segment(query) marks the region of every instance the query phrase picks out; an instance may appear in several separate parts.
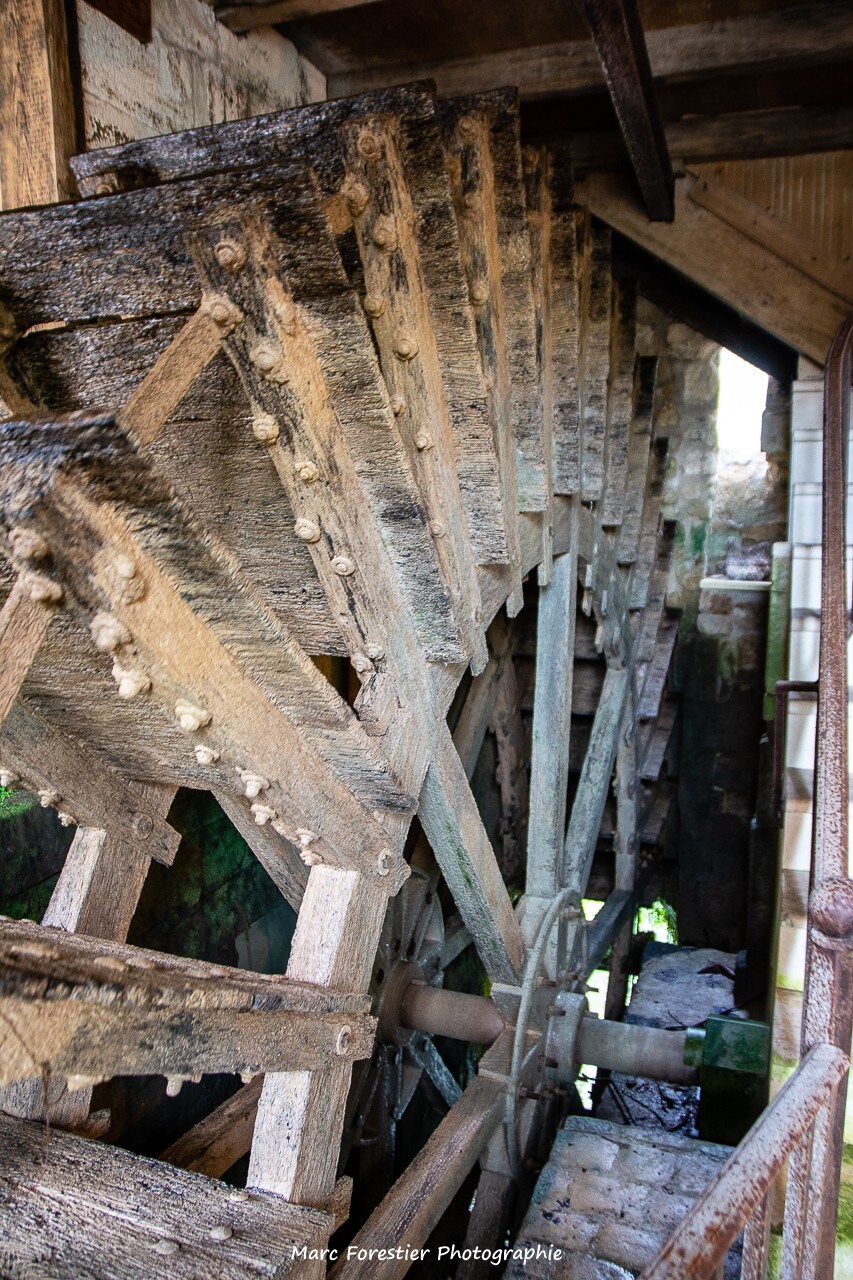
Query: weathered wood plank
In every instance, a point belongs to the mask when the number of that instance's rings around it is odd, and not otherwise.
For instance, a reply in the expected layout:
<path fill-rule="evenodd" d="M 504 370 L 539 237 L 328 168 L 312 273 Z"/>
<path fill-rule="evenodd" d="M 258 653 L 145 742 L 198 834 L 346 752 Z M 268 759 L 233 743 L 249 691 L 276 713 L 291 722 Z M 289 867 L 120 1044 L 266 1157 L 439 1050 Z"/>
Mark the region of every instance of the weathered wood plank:
<path fill-rule="evenodd" d="M 0 64 L 0 207 L 6 210 L 69 198 L 73 193 L 73 182 L 68 163 L 75 146 L 74 105 L 69 60 L 65 9 L 60 0 L 21 0 L 0 9 L 0 46 L 4 51 Z"/>
<path fill-rule="evenodd" d="M 39 651 L 55 611 L 55 606 L 62 596 L 61 588 L 44 575 L 24 571 L 17 579 L 0 612 L 0 726 L 5 723 L 29 670 Z"/>
<path fill-rule="evenodd" d="M 657 357 L 638 356 L 636 360 L 634 374 L 632 412 L 623 516 L 618 539 L 618 562 L 623 565 L 632 564 L 637 556 L 651 444 L 655 389 L 657 373 Z"/>
<path fill-rule="evenodd" d="M 628 669 L 611 667 L 608 671 L 593 726 L 564 843 L 562 883 L 573 887 L 581 896 L 585 892 L 606 801 L 610 786 L 629 679 Z"/>
<path fill-rule="evenodd" d="M 655 438 L 652 443 L 646 479 L 636 556 L 630 570 L 627 592 L 629 609 L 634 610 L 643 609 L 647 601 L 650 581 L 654 568 L 661 527 L 661 513 L 668 443 L 667 438 Z"/>
<path fill-rule="evenodd" d="M 453 732 L 453 741 L 468 779 L 472 777 L 490 721 L 503 670 L 512 653 L 512 631 L 499 614 L 490 628 L 488 636 L 490 652 L 488 663 L 481 674 L 473 678 Z"/>
<path fill-rule="evenodd" d="M 639 691 L 638 715 L 641 720 L 655 719 L 658 715 L 678 634 L 679 615 L 676 611 L 666 610 L 660 624 L 653 654 L 646 668 Z"/>
<path fill-rule="evenodd" d="M 849 303 L 778 253 L 690 198 L 695 179 L 689 176 L 676 182 L 676 220 L 673 227 L 650 223 L 634 203 L 622 177 L 617 174 L 588 174 L 577 178 L 578 200 L 613 227 L 800 352 L 822 365 L 833 336 L 849 311 Z"/>
<path fill-rule="evenodd" d="M 332 993 L 305 983 L 187 960 L 108 941 L 55 931 L 32 923 L 4 922 L 0 928 L 0 1034 L 4 1047 L 0 1075 L 3 1084 L 49 1073 L 83 1078 L 82 1084 L 116 1075 L 151 1074 L 192 1077 L 202 1073 L 271 1070 L 338 1070 L 341 1064 L 370 1055 L 375 1022 L 365 1014 L 369 1003 L 363 996 Z"/>
<path fill-rule="evenodd" d="M 501 804 L 501 867 L 505 878 L 512 883 L 519 883 L 523 877 L 529 806 L 529 787 L 527 735 L 522 717 L 518 684 L 514 662 L 510 655 L 500 679 L 490 726 L 495 735 L 497 758 L 496 778 Z"/>
<path fill-rule="evenodd" d="M 581 490 L 584 501 L 599 501 L 603 493 L 607 422 L 607 395 L 610 371 L 611 314 L 612 306 L 611 235 L 609 228 L 594 224 L 587 228 L 584 238 L 588 245 L 588 265 L 582 277 L 579 302 L 582 318 L 580 359 L 582 371 L 581 378 Z"/>
<path fill-rule="evenodd" d="M 362 7 L 377 0 L 259 0 L 255 3 L 239 0 L 235 3 L 217 4 L 215 10 L 217 19 L 234 32 L 244 32 L 259 27 L 270 26 L 308 19 L 347 9 Z"/>
<path fill-rule="evenodd" d="M 550 581 L 553 553 L 552 533 L 554 480 L 554 381 L 552 299 L 553 286 L 552 267 L 552 200 L 550 178 L 550 154 L 546 148 L 527 146 L 523 153 L 523 168 L 526 213 L 530 246 L 531 277 L 536 343 L 535 351 L 539 406 L 542 432 L 543 478 L 546 498 L 544 512 L 539 523 L 542 539 L 542 554 L 537 576 L 541 586 Z M 522 518 L 520 529 L 526 524 Z"/>
<path fill-rule="evenodd" d="M 511 568 L 511 587 L 507 607 L 511 617 L 519 612 L 523 604 L 520 575 L 520 551 L 518 543 L 518 497 L 516 471 L 517 442 L 515 438 L 513 392 L 509 362 L 508 322 L 509 300 L 504 291 L 505 256 L 503 248 L 489 116 L 475 100 L 445 104 L 443 113 L 445 161 L 455 210 L 462 265 L 466 275 L 470 299 L 474 310 L 476 338 L 500 472 L 503 516 Z"/>
<path fill-rule="evenodd" d="M 576 510 L 573 517 L 572 549 L 566 554 L 555 558 L 550 585 L 540 588 L 531 765 L 526 892 L 529 897 L 549 898 L 557 891 L 565 832 L 573 688 L 575 618 L 577 610 L 578 523 Z M 574 508 L 578 499 L 569 499 Z"/>
<path fill-rule="evenodd" d="M 636 355 L 636 312 L 637 290 L 635 281 L 613 279 L 611 330 L 607 408 L 606 449 L 604 461 L 605 476 L 600 515 L 602 525 L 608 529 L 621 526 L 626 506 L 632 412 L 634 370 Z"/>
<path fill-rule="evenodd" d="M 599 968 L 607 953 L 614 944 L 618 935 L 626 923 L 630 925 L 633 916 L 634 902 L 631 890 L 618 888 L 613 890 L 588 927 L 588 938 L 584 955 L 584 968 L 590 973 Z"/>
<path fill-rule="evenodd" d="M 424 1244 L 500 1123 L 503 1111 L 503 1091 L 500 1084 L 477 1077 L 438 1127 L 429 1141 L 354 1238 L 345 1257 L 338 1262 L 330 1273 L 331 1280 L 394 1280 L 405 1275 L 411 1263 L 404 1259 L 381 1260 L 361 1251 L 389 1249 L 389 1241 L 403 1242 L 414 1250 Z"/>
<path fill-rule="evenodd" d="M 50 1138 L 50 1158 L 46 1160 L 42 1127 L 0 1115 L 4 1157 L 0 1180 L 0 1207 L 5 1225 L 0 1248 L 0 1269 L 12 1280 L 25 1280 L 37 1274 L 45 1277 L 84 1276 L 99 1280 L 120 1274 L 124 1280 L 147 1280 L 166 1269 L 173 1280 L 192 1280 L 201 1275 L 215 1275 L 218 1280 L 238 1280 L 312 1275 L 309 1265 L 294 1258 L 294 1249 L 324 1247 L 332 1226 L 332 1217 L 257 1191 L 248 1198 L 237 1197 L 232 1186 L 118 1149 L 53 1131 Z"/>
<path fill-rule="evenodd" d="M 592 233 L 588 217 L 573 205 L 573 175 L 566 152 L 553 151 L 550 157 L 551 192 L 551 334 L 550 338 L 553 392 L 553 481 L 555 494 L 575 495 L 581 492 L 581 457 L 586 378 L 585 348 L 588 323 L 588 290 Z"/>
<path fill-rule="evenodd" d="M 338 1066 L 324 1072 L 308 1071 L 270 1074 L 265 1079 L 258 1110 L 247 1184 L 268 1189 L 296 1202 L 323 1207 L 333 1198 L 351 1069 L 348 1059 Z M 367 993 L 388 899 L 371 878 L 334 868 L 319 866 L 313 867 L 297 923 L 288 966 L 288 978 L 293 981 L 310 981 L 332 993 L 342 990 Z"/>
<path fill-rule="evenodd" d="M 82 743 L 61 733 L 25 700 L 19 698 L 13 707 L 0 734 L 0 755 L 5 765 L 17 774 L 31 792 L 39 794 L 45 802 L 63 813 L 65 821 L 88 827 L 113 831 L 132 851 L 170 866 L 180 841 L 180 835 L 167 824 L 156 806 L 148 803 L 144 795 Z"/>
<path fill-rule="evenodd" d="M 309 872 L 296 847 L 283 836 L 268 825 L 259 826 L 255 820 L 248 797 L 237 797 L 228 791 L 216 790 L 212 793 L 223 811 L 247 843 L 286 901 L 298 912 L 304 894 Z"/>
<path fill-rule="evenodd" d="M 503 879 L 460 760 L 446 726 L 440 724 L 436 730 L 434 755 L 421 792 L 418 815 L 458 909 L 471 934 L 487 973 L 494 981 L 513 982 L 517 980 L 523 961 L 523 941 Z"/>

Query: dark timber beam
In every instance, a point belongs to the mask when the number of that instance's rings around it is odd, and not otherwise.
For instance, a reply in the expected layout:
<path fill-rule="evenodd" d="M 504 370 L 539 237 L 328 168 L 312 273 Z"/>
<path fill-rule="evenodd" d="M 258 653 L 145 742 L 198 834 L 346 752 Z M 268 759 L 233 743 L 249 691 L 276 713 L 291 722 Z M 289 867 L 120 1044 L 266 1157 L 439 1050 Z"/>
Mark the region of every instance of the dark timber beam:
<path fill-rule="evenodd" d="M 674 217 L 674 178 L 653 84 L 651 66 L 636 0 L 584 0 L 584 7 L 627 149 L 650 219 L 656 221 L 672 221 Z"/>
<path fill-rule="evenodd" d="M 219 4 L 215 6 L 215 13 L 218 20 L 235 32 L 243 32 L 257 27 L 310 19 L 343 10 L 361 7 L 377 0 L 253 0 L 243 2 L 238 0 L 229 4 Z"/>

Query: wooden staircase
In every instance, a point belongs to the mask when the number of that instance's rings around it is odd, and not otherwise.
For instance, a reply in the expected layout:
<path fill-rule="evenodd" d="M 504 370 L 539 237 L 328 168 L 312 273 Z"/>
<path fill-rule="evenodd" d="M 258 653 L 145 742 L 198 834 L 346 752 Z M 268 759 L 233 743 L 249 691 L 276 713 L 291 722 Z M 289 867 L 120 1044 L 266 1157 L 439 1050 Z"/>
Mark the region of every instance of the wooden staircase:
<path fill-rule="evenodd" d="M 455 951 L 472 941 L 511 1025 L 535 931 L 559 887 L 584 895 L 616 765 L 615 862 L 610 1006 L 618 1013 L 624 994 L 641 813 L 637 778 L 655 781 L 673 719 L 659 714 L 676 628 L 664 605 L 674 529 L 660 518 L 665 452 L 652 433 L 655 361 L 635 354 L 636 288 L 613 273 L 610 232 L 573 203 L 570 157 L 559 147 L 521 148 L 517 103 L 509 91 L 439 102 L 426 84 L 91 152 L 73 162 L 82 200 L 0 218 L 0 394 L 11 416 L 0 424 L 4 607 L 0 620 L 0 766 L 78 828 L 43 925 L 0 925 L 0 991 L 10 1151 L 3 1214 L 38 1205 L 28 1229 L 0 1248 L 4 1275 L 63 1275 L 63 1243 L 73 1237 L 91 1276 L 159 1275 L 168 1250 L 172 1275 L 219 1274 L 322 1275 L 324 1260 L 293 1260 L 288 1241 L 325 1241 L 349 1200 L 338 1166 L 353 1065 L 372 1053 L 369 990 L 388 905 L 416 866 L 434 887 L 442 877 L 456 905 Z M 299 916 L 286 979 L 217 969 L 123 945 L 150 858 L 170 862 L 178 843 L 167 813 L 177 786 L 210 790 Z M 230 1212 L 225 1184 L 60 1133 L 43 1178 L 38 1130 L 47 1099 L 56 1124 L 85 1130 L 93 1082 L 133 1071 L 182 1079 L 220 1070 L 266 1074 L 225 1106 L 235 1135 L 204 1173 L 222 1175 L 251 1141 L 250 1197 Z M 405 1242 L 422 1240 L 501 1129 L 503 1088 L 496 1076 L 477 1078 L 376 1212 L 393 1220 L 437 1151 L 453 1152 Z M 487 726 L 499 721 L 504 812 L 527 813 L 516 785 L 530 759 L 525 896 L 516 911 L 469 784 Z M 535 570 L 540 586 L 529 750 L 514 655 L 525 578 Z M 319 655 L 346 657 L 360 684 L 351 706 L 317 668 Z M 584 736 L 572 720 L 576 648 L 604 677 L 587 685 Z M 154 1252 L 116 1246 L 105 1220 L 127 1222 Z M 471 682 L 451 737 L 446 714 L 462 678 Z M 570 815 L 567 806 L 570 766 L 579 774 Z M 426 842 L 405 843 L 415 815 Z M 180 1159 L 195 1168 L 191 1135 Z M 98 1057 L 96 1028 L 112 1049 Z"/>

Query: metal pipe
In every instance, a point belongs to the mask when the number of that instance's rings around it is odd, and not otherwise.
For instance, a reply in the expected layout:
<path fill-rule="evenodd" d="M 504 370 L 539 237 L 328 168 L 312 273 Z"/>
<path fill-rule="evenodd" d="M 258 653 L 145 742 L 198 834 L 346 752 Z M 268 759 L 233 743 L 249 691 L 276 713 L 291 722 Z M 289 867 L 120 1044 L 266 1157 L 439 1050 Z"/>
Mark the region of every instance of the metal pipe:
<path fill-rule="evenodd" d="M 699 1080 L 698 1068 L 684 1064 L 684 1055 L 687 1031 L 673 1031 L 627 1023 L 614 1022 L 586 1016 L 581 1022 L 577 1039 L 576 1060 L 625 1074 L 677 1083 L 696 1084 Z"/>
<path fill-rule="evenodd" d="M 790 1153 L 808 1130 L 822 1108 L 830 1104 L 849 1068 L 849 1057 L 835 1046 L 819 1045 L 810 1052 L 699 1199 L 643 1274 L 641 1280 L 700 1280 L 712 1276 L 742 1228 L 767 1195 Z"/>
<path fill-rule="evenodd" d="M 429 1034 L 445 1036 L 471 1043 L 492 1044 L 504 1030 L 505 1024 L 494 1002 L 488 998 L 435 988 L 414 980 L 407 987 L 401 1002 L 400 1016 L 403 1026 Z"/>

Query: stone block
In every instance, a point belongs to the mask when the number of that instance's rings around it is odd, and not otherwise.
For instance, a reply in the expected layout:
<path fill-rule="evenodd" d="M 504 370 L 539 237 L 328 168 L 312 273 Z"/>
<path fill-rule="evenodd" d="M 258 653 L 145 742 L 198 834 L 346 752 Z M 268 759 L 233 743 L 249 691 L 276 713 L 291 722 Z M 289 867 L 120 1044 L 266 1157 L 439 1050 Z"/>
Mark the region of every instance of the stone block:
<path fill-rule="evenodd" d="M 668 1234 L 665 1230 L 655 1230 L 650 1226 L 642 1229 L 620 1223 L 609 1222 L 600 1231 L 595 1244 L 596 1253 L 604 1259 L 630 1269 L 635 1273 L 652 1261 L 667 1238 Z"/>
<path fill-rule="evenodd" d="M 569 1189 L 571 1209 L 576 1213 L 588 1215 L 610 1215 L 623 1219 L 635 1214 L 642 1214 L 642 1205 L 648 1193 L 648 1187 L 627 1183 L 616 1178 L 590 1173 L 576 1179 Z"/>
<path fill-rule="evenodd" d="M 620 1152 L 619 1145 L 601 1136 L 583 1133 L 579 1134 L 572 1134 L 564 1130 L 558 1138 L 553 1151 L 553 1156 L 563 1169 L 604 1173 L 611 1169 Z"/>
<path fill-rule="evenodd" d="M 724 615 L 700 613 L 697 623 L 697 629 L 702 635 L 721 637 L 728 636 L 732 629 L 732 622 L 730 617 Z"/>
<path fill-rule="evenodd" d="M 683 359 L 710 358 L 718 349 L 717 345 L 702 334 L 681 322 L 676 322 L 669 325 L 667 332 L 667 342 L 670 349 L 675 356 Z"/>
<path fill-rule="evenodd" d="M 675 1153 L 662 1151 L 650 1142 L 646 1147 L 640 1149 L 634 1148 L 623 1148 L 614 1167 L 614 1175 L 627 1181 L 635 1181 L 664 1187 L 673 1177 L 677 1162 Z"/>

